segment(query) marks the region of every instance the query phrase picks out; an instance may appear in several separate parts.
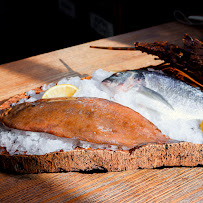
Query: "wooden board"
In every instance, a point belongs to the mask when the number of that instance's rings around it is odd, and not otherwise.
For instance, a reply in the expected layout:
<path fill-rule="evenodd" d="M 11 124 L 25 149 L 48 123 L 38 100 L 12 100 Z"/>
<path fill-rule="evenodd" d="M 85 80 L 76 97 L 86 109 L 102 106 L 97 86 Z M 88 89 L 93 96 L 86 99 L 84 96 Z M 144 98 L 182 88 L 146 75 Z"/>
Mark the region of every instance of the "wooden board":
<path fill-rule="evenodd" d="M 26 174 L 22 175 L 8 174 L 4 172 L 0 172 L 0 202 L 101 202 L 203 202 L 203 169 L 200 167 L 191 168 L 182 167 L 178 168 L 150 169 L 140 169 L 132 171 L 119 172 L 86 174 L 74 172 L 68 173 L 40 174 Z M 115 70 L 132 69 L 154 64 L 160 63 L 160 61 L 154 60 L 153 56 L 141 53 L 140 51 L 119 51 L 90 49 L 89 45 L 118 46 L 132 46 L 134 41 L 149 42 L 166 40 L 173 43 L 180 43 L 184 34 L 187 33 L 194 37 L 203 40 L 203 30 L 197 28 L 184 25 L 174 22 L 169 23 L 133 32 L 72 47 L 6 64 L 0 65 L 0 101 L 15 95 L 39 86 L 45 83 L 56 81 L 63 77 L 91 75 L 93 71 L 99 68 L 107 70 Z"/>
<path fill-rule="evenodd" d="M 85 174 L 73 172 L 67 173 L 40 174 L 22 175 L 17 175 L 2 173 L 0 173 L 0 202 L 45 202 L 110 202 L 108 203 L 117 202 L 164 202 L 162 203 L 171 202 L 199 202 L 199 203 L 203 201 L 203 169 L 198 167 L 196 168 L 176 168 L 154 169 L 139 169 L 134 171 L 116 172 L 103 173 Z"/>

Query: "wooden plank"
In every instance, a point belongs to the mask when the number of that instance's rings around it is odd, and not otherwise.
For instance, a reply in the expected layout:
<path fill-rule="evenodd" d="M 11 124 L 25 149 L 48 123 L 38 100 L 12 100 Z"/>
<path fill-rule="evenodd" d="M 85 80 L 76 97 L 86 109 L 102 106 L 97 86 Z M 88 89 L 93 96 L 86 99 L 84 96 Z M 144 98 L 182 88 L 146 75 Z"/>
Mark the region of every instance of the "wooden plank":
<path fill-rule="evenodd" d="M 66 202 L 64 201 L 73 202 L 182 202 L 180 201 L 188 202 L 197 200 L 201 202 L 203 195 L 203 169 L 199 167 L 193 168 L 184 168 L 147 169 L 140 169 L 132 171 L 87 174 L 70 172 L 68 173 L 44 174 L 16 175 L 0 173 L 0 202 L 25 202 L 29 201 L 34 202 Z"/>

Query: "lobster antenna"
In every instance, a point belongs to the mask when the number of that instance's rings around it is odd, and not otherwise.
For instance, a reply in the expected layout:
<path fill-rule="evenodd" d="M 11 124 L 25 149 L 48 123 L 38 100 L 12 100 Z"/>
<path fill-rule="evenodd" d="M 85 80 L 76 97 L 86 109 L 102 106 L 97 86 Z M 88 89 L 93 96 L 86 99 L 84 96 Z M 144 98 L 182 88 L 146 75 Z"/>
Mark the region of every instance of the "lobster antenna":
<path fill-rule="evenodd" d="M 98 46 L 90 46 L 90 48 L 104 49 L 113 50 L 132 50 L 130 51 L 138 50 L 134 47 L 112 47 Z"/>

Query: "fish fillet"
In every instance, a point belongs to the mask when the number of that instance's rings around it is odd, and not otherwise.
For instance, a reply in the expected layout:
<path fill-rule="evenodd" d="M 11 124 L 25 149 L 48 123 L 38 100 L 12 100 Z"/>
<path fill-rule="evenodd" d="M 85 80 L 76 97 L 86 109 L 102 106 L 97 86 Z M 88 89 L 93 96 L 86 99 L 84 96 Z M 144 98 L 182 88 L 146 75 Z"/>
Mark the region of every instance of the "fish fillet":
<path fill-rule="evenodd" d="M 149 121 L 138 113 L 129 108 L 108 100 L 97 98 L 79 98 L 63 98 L 38 100 L 37 102 L 19 104 L 4 111 L 0 116 L 0 120 L 6 127 L 15 128 L 20 130 L 42 132 L 46 132 L 61 137 L 74 138 L 90 142 L 101 144 L 110 144 L 122 146 L 133 147 L 137 145 L 148 143 L 164 143 L 169 141 L 170 139 L 161 133 L 160 130 Z"/>

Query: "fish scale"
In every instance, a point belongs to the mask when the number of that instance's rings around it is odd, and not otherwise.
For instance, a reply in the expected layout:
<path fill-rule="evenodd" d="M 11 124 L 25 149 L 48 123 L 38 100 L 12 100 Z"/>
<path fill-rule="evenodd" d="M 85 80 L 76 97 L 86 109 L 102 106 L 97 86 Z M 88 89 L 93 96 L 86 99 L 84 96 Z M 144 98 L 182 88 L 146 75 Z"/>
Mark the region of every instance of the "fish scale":
<path fill-rule="evenodd" d="M 178 117 L 183 117 L 189 119 L 203 119 L 203 93 L 202 91 L 187 84 L 181 81 L 166 75 L 162 73 L 151 71 L 144 70 L 140 69 L 141 70 L 132 70 L 116 73 L 108 78 L 102 81 L 102 87 L 104 91 L 110 91 L 116 94 L 123 91 L 126 92 L 133 88 L 135 91 L 135 93 L 139 93 L 156 101 L 164 105 L 168 113 L 170 108 L 170 113 L 175 115 Z"/>

